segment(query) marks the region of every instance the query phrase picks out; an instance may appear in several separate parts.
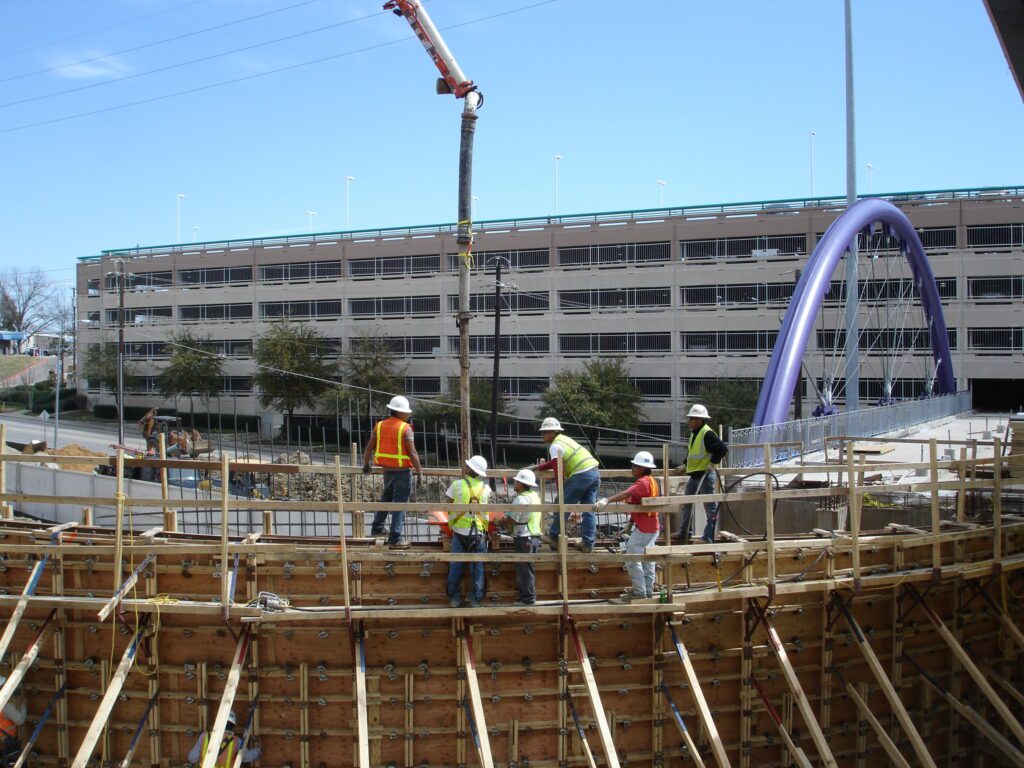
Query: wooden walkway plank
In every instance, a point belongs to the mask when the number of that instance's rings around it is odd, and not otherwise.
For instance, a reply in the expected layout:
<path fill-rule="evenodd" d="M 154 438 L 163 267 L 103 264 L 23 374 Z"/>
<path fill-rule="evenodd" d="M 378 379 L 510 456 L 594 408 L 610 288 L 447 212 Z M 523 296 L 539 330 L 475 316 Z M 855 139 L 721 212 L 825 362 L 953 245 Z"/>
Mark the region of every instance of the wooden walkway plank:
<path fill-rule="evenodd" d="M 235 652 L 227 677 L 219 705 L 210 734 L 206 750 L 201 763 L 202 768 L 214 768 L 219 754 L 219 750 L 240 680 L 243 665 L 247 655 L 251 638 L 251 630 L 247 628 L 240 633 Z"/>
<path fill-rule="evenodd" d="M 20 598 L 14 609 L 0 640 L 0 659 L 3 659 L 6 654 L 21 619 L 32 597 L 35 593 L 49 557 L 45 556 L 35 564 Z"/>
<path fill-rule="evenodd" d="M 795 671 L 777 632 L 761 606 L 752 600 L 751 605 L 756 612 L 768 636 L 769 646 L 780 666 L 785 680 L 792 693 L 824 766 L 828 768 L 839 768 L 837 764 Z"/>
<path fill-rule="evenodd" d="M 126 648 L 116 670 L 109 683 L 72 764 L 72 768 L 86 768 L 90 762 L 97 742 L 118 699 L 119 694 L 137 657 L 137 652 L 149 622 L 149 615 L 141 619 L 133 639 Z"/>
<path fill-rule="evenodd" d="M 704 696 L 700 683 L 700 679 L 693 666 L 692 661 L 674 626 L 671 621 L 666 621 L 666 625 L 669 630 L 679 658 L 682 664 L 704 728 L 719 768 L 732 768 L 726 751 L 712 714 Z"/>
<path fill-rule="evenodd" d="M 466 624 L 465 631 L 460 638 L 466 662 L 466 681 L 469 694 L 472 717 L 477 730 L 479 755 L 483 768 L 495 768 L 489 741 L 489 735 L 476 672 L 476 666 L 472 646 L 472 638 L 469 624 Z"/>
<path fill-rule="evenodd" d="M 965 669 L 1019 742 L 1024 745 L 1024 727 L 997 693 L 970 656 L 951 633 L 942 620 L 910 584 L 904 587 L 925 614 L 942 639 Z"/>
<path fill-rule="evenodd" d="M 573 644 L 576 651 L 601 741 L 606 763 L 609 768 L 619 768 L 619 761 L 618 756 L 609 726 L 585 643 L 578 631 L 574 621 L 569 621 L 568 626 Z"/>
<path fill-rule="evenodd" d="M 926 768 L 937 768 L 936 764 L 898 695 L 896 690 L 867 640 L 859 624 L 839 595 L 834 594 L 835 604 L 841 609 L 854 637 L 858 647 L 904 731 L 911 743 L 918 758 Z"/>

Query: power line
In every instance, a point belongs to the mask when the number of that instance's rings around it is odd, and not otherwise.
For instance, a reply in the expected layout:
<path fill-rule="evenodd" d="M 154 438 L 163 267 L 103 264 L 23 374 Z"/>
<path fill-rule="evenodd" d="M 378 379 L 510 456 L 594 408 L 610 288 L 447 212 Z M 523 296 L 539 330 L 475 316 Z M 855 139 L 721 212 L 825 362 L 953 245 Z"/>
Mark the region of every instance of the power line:
<path fill-rule="evenodd" d="M 286 41 L 370 19 L 386 13 L 384 10 L 371 14 L 260 42 L 238 48 L 185 61 L 76 87 L 12 101 L 0 104 L 0 108 L 29 103 L 121 82 L 194 64 L 201 63 Z"/>
<path fill-rule="evenodd" d="M 183 10 L 191 6 L 210 1 L 208 0 L 193 0 L 182 5 L 154 12 L 110 25 L 81 32 L 62 38 L 49 41 L 13 51 L 0 54 L 0 58 L 5 58 L 49 46 L 77 39 L 86 36 L 110 30 L 169 13 Z"/>
<path fill-rule="evenodd" d="M 119 110 L 209 90 L 252 80 L 283 72 L 290 71 L 375 50 L 414 40 L 408 36 L 352 50 L 223 81 L 116 105 L 46 120 L 0 129 L 0 134 L 4 134 Z M 442 28 L 443 32 L 476 24 L 555 3 L 559 0 L 542 0 L 535 3 L 506 11 L 474 19 Z M 305 0 L 309 2 L 316 2 L 320 0 Z"/>
<path fill-rule="evenodd" d="M 56 66 L 32 71 L 0 79 L 0 83 L 8 82 L 92 62 L 157 46 L 225 28 L 249 21 L 277 14 L 314 3 L 321 0 L 302 0 L 291 5 L 193 31 L 109 53 L 67 63 Z"/>

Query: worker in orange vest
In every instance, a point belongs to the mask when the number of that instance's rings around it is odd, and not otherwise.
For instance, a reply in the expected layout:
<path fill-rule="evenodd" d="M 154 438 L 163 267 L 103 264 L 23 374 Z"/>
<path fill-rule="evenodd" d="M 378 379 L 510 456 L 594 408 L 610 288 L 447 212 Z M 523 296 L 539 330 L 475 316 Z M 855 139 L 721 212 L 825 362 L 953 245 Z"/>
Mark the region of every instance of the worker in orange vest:
<path fill-rule="evenodd" d="M 409 502 L 412 490 L 412 470 L 415 470 L 418 479 L 422 477 L 422 467 L 415 447 L 412 426 L 408 423 L 412 412 L 408 398 L 396 394 L 388 404 L 389 417 L 377 423 L 372 431 L 364 452 L 363 473 L 371 472 L 371 462 L 383 468 L 384 489 L 381 498 L 381 502 Z M 388 540 L 389 547 L 396 549 L 406 549 L 411 545 L 404 539 L 403 530 L 405 513 L 401 511 L 392 512 Z M 371 536 L 384 536 L 388 512 L 376 512 L 371 529 Z"/>
<path fill-rule="evenodd" d="M 2 766 L 13 766 L 20 758 L 22 747 L 18 734 L 19 727 L 25 723 L 27 713 L 25 707 L 16 705 L 13 701 L 9 701 L 0 712 L 0 738 L 2 738 Z M 0 688 L 6 683 L 7 678 L 0 674 Z"/>

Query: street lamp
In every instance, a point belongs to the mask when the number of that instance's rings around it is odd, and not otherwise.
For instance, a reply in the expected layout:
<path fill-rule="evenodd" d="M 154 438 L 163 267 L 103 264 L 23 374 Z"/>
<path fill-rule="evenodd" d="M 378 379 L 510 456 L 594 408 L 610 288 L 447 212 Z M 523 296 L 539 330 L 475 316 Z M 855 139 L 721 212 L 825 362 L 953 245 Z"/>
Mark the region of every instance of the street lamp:
<path fill-rule="evenodd" d="M 350 175 L 346 177 L 346 230 L 351 230 L 350 209 L 350 190 L 351 182 L 355 181 L 355 177 Z"/>
<path fill-rule="evenodd" d="M 308 210 L 305 212 L 308 218 L 308 225 L 310 234 L 314 233 L 313 218 L 319 214 L 315 211 Z"/>
<path fill-rule="evenodd" d="M 812 128 L 808 133 L 809 141 L 809 161 L 810 183 L 810 197 L 814 198 L 814 143 L 813 139 L 816 134 Z"/>
<path fill-rule="evenodd" d="M 193 226 L 192 231 L 192 243 L 196 243 L 197 241 L 197 234 L 201 227 L 197 226 Z"/>
<path fill-rule="evenodd" d="M 185 195 L 180 192 L 178 194 L 178 236 L 174 243 L 181 243 L 181 201 L 185 199 Z"/>
<path fill-rule="evenodd" d="M 667 183 L 665 180 L 658 179 L 657 183 L 659 186 L 659 199 L 660 207 L 664 207 L 664 197 L 665 187 Z"/>
<path fill-rule="evenodd" d="M 554 156 L 554 215 L 558 216 L 558 164 L 562 157 L 559 153 Z"/>
<path fill-rule="evenodd" d="M 872 195 L 873 183 L 873 172 L 875 168 L 872 163 L 867 163 L 866 168 L 868 172 L 868 195 Z"/>

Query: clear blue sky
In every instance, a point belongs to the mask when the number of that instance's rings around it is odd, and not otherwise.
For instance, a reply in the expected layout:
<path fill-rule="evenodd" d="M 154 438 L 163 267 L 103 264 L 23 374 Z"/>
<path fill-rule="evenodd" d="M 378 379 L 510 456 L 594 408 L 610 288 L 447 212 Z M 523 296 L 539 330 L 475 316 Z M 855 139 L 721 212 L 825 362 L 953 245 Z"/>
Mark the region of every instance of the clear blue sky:
<path fill-rule="evenodd" d="M 0 268 L 37 266 L 70 280 L 75 258 L 105 249 L 175 240 L 177 193 L 183 193 L 182 240 L 213 239 L 307 231 L 307 209 L 321 232 L 345 227 L 345 177 L 352 175 L 352 228 L 443 222 L 454 220 L 460 102 L 433 94 L 434 68 L 404 21 L 380 10 L 380 0 L 41 0 L 0 4 L 0 228 Z M 553 156 L 560 153 L 559 208 L 562 213 L 652 207 L 659 203 L 658 179 L 664 180 L 667 205 L 798 197 L 810 192 L 808 130 L 814 129 L 815 193 L 842 194 L 845 183 L 842 1 L 832 0 L 698 2 L 694 0 L 557 0 L 451 30 L 445 36 L 456 57 L 487 96 L 478 126 L 475 175 L 476 218 L 545 214 L 553 209 Z M 866 163 L 874 165 L 873 192 L 1024 183 L 1024 110 L 981 0 L 854 0 L 859 188 L 867 192 Z M 520 8 L 538 0 L 432 0 L 426 5 L 441 28 Z M 24 126 L 214 84 L 382 44 L 373 49 L 224 86 L 46 125 Z M 249 50 L 118 82 L 112 80 L 248 46 Z M 260 43 L 330 25 L 334 27 L 267 46 Z M 77 92 L 13 104 L 71 88 Z"/>

